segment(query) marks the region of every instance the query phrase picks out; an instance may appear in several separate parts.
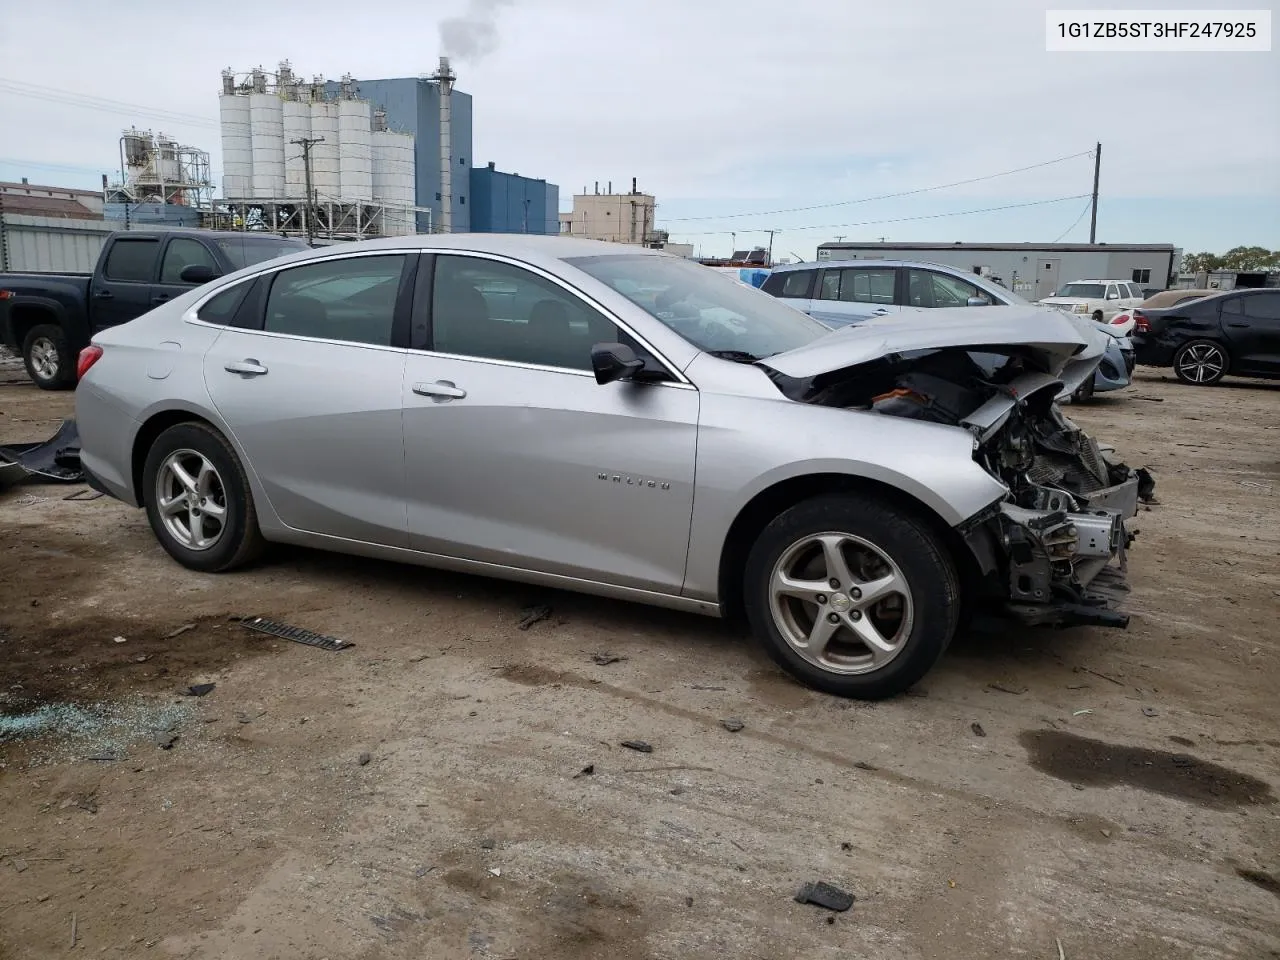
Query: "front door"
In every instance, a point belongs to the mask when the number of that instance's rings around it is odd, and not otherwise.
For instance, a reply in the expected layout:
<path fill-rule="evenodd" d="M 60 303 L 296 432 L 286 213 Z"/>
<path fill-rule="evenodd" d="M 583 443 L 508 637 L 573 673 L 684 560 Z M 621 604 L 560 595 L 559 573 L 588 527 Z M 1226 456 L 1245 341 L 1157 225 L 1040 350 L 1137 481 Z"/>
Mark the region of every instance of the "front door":
<path fill-rule="evenodd" d="M 610 320 L 571 291 L 543 275 L 503 261 L 438 251 L 431 297 L 431 338 L 409 353 L 404 372 L 403 394 L 410 547 L 429 553 L 672 594 L 682 587 L 692 510 L 699 395 L 690 385 L 673 382 L 596 384 L 589 359 L 592 343 L 621 341 L 646 353 Z M 658 372 L 660 363 L 649 353 L 646 365 Z"/>
<path fill-rule="evenodd" d="M 1059 284 L 1059 275 L 1060 259 L 1039 259 L 1037 266 L 1035 299 L 1040 300 L 1051 296 L 1057 291 Z"/>
<path fill-rule="evenodd" d="M 897 271 L 894 267 L 845 267 L 824 269 L 821 273 L 809 314 L 829 326 L 837 327 L 899 312 L 895 294 Z"/>
<path fill-rule="evenodd" d="M 182 271 L 189 266 L 207 266 L 214 277 L 223 272 L 214 256 L 202 242 L 188 237 L 172 237 L 163 252 L 158 281 L 151 289 L 151 305 L 156 306 L 189 291 L 199 284 L 184 282 L 181 278 Z"/>
<path fill-rule="evenodd" d="M 391 346 L 396 309 L 408 310 L 408 293 L 417 257 L 391 254 L 337 258 L 285 269 L 268 278 L 254 329 L 225 328 L 205 355 L 204 375 L 213 403 L 253 468 L 276 514 L 291 528 L 341 538 L 401 547 L 406 546 L 404 467 L 400 388 L 405 351 Z"/>
<path fill-rule="evenodd" d="M 112 239 L 102 270 L 96 273 L 90 285 L 90 300 L 89 309 L 92 328 L 95 332 L 130 321 L 152 309 L 151 294 L 159 256 L 160 241 L 153 237 L 123 237 Z"/>

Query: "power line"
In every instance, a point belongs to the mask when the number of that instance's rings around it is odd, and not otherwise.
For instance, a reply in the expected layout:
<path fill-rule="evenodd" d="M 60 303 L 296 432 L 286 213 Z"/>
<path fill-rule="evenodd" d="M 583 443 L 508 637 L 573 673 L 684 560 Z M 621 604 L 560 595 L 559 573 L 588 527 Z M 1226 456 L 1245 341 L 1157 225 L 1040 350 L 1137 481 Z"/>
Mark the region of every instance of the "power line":
<path fill-rule="evenodd" d="M 892 199 L 981 182 L 1055 164 L 1093 154 L 1092 149 L 1062 157 L 1001 172 L 933 186 L 875 196 L 815 205 L 749 213 L 710 215 L 693 217 L 667 218 L 667 222 L 683 222 L 731 219 L 752 216 L 767 216 L 852 205 L 888 199 Z"/>
<path fill-rule="evenodd" d="M 125 115 L 145 116 L 172 123 L 216 127 L 218 122 L 210 117 L 165 110 L 115 100 L 0 78 L 0 91 L 27 97 Z"/>
<path fill-rule="evenodd" d="M 1060 242 L 1080 223 L 1084 216 L 1091 208 L 1093 204 L 1093 199 L 1091 194 L 1090 199 L 1088 203 L 1082 208 L 1081 212 L 1070 226 L 1052 242 L 1056 243 Z"/>
<path fill-rule="evenodd" d="M 980 207 L 976 210 L 957 210 L 943 214 L 921 214 L 917 216 L 900 216 L 885 220 L 861 220 L 856 223 L 839 223 L 815 224 L 810 227 L 787 227 L 787 233 L 798 233 L 802 230 L 834 230 L 849 227 L 872 227 L 872 225 L 888 223 L 908 223 L 912 220 L 939 220 L 948 216 L 967 216 L 971 214 L 989 214 L 998 210 L 1015 210 L 1025 206 L 1043 206 L 1047 204 L 1058 204 L 1070 200 L 1079 200 L 1083 197 L 1092 197 L 1087 193 L 1074 193 L 1068 197 L 1054 197 L 1050 200 L 1036 200 L 1028 201 L 1023 204 L 1006 204 L 999 206 L 988 206 Z M 672 230 L 679 237 L 703 237 L 724 236 L 729 230 L 702 230 L 692 233 L 681 230 Z M 743 233 L 769 233 L 768 228 L 752 230 L 741 228 L 736 232 Z"/>

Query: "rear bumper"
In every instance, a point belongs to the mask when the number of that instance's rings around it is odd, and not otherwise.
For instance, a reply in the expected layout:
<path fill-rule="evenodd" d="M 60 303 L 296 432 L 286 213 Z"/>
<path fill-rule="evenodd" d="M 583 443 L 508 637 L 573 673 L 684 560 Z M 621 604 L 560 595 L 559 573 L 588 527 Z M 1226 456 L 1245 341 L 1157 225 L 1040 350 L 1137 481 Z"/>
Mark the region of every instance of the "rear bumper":
<path fill-rule="evenodd" d="M 1137 363 L 1146 366 L 1165 367 L 1172 366 L 1177 347 L 1169 344 L 1152 340 L 1148 337 L 1141 339 L 1134 337 L 1134 354 Z"/>

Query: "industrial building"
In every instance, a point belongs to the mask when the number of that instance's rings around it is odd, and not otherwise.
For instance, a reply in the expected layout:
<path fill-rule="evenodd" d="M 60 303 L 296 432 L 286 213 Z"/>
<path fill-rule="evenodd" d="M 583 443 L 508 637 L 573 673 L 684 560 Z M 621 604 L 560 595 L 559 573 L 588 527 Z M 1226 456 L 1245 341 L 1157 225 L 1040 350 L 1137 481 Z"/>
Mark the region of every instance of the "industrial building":
<path fill-rule="evenodd" d="M 51 218 L 82 219 L 103 219 L 103 194 L 98 191 L 30 184 L 25 176 L 20 182 L 0 182 L 0 211 L 7 214 Z"/>
<path fill-rule="evenodd" d="M 816 260 L 877 259 L 920 260 L 938 263 L 989 277 L 1028 299 L 1048 297 L 1063 284 L 1080 279 L 1116 279 L 1135 283 L 1153 292 L 1169 288 L 1176 280 L 1182 252 L 1171 244 L 1046 244 L 1024 243 L 996 244 L 871 243 L 829 242 L 818 245 Z"/>
<path fill-rule="evenodd" d="M 123 221 L 128 225 L 138 224 L 165 225 L 173 227 L 200 227 L 211 212 L 214 191 L 209 153 L 201 148 L 181 144 L 162 133 L 155 134 L 132 127 L 123 131 L 119 141 L 121 170 L 120 182 L 108 185 L 104 181 L 105 219 Z"/>
<path fill-rule="evenodd" d="M 348 75 L 335 82 L 316 76 L 309 83 L 296 75 L 289 61 L 282 61 L 273 75 L 259 67 L 244 75 L 224 70 L 220 100 L 224 173 L 222 206 L 247 220 L 243 225 L 322 238 L 355 238 L 429 232 L 558 232 L 558 186 L 499 172 L 493 164 L 479 172 L 472 169 L 472 98 L 455 89 L 456 76 L 443 56 L 435 73 L 412 78 L 357 80 Z"/>
<path fill-rule="evenodd" d="M 573 195 L 573 211 L 559 214 L 560 231 L 562 235 L 620 243 L 649 244 L 655 239 L 656 198 L 652 195 L 638 192 L 636 178 L 632 178 L 630 191 L 626 193 L 614 193 L 610 181 L 602 194 L 599 182 L 594 183 L 594 192 Z"/>
<path fill-rule="evenodd" d="M 559 187 L 544 180 L 527 178 L 497 170 L 494 162 L 484 167 L 472 167 L 470 175 L 470 222 L 472 232 L 556 234 L 559 230 Z"/>

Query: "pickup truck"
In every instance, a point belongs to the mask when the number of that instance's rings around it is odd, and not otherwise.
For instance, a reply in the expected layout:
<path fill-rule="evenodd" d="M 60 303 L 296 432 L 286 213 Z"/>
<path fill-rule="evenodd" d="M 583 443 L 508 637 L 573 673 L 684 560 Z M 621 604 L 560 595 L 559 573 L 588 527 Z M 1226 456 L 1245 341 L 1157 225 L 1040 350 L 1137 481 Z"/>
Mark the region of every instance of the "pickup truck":
<path fill-rule="evenodd" d="M 162 303 L 210 280 L 253 264 L 308 249 L 306 242 L 267 234 L 194 230 L 155 231 L 120 231 L 109 235 L 92 273 L 0 273 L 0 343 L 21 355 L 29 377 L 42 389 L 55 390 L 75 387 L 77 356 L 96 332 L 130 321 Z"/>

